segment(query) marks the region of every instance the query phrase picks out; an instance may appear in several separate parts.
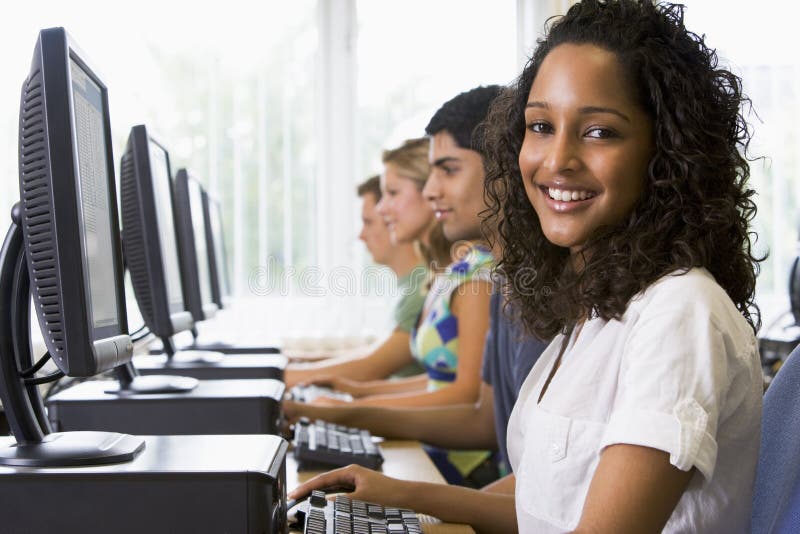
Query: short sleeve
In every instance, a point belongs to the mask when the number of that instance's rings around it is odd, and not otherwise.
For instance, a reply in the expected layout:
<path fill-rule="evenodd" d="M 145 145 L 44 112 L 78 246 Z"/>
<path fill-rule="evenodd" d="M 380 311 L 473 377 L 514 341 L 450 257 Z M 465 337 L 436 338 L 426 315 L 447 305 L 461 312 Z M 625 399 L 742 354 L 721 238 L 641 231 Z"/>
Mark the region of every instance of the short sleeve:
<path fill-rule="evenodd" d="M 401 296 L 396 305 L 394 311 L 394 320 L 397 328 L 406 332 L 411 332 L 423 308 L 425 297 L 421 292 L 417 291 Z"/>
<path fill-rule="evenodd" d="M 642 316 L 631 328 L 631 333 L 623 348 L 616 399 L 602 443 L 602 447 L 621 443 L 645 446 L 668 452 L 673 465 L 686 472 L 695 466 L 707 479 L 712 479 L 717 455 L 717 427 L 742 347 L 743 336 L 739 325 L 731 321 L 721 321 L 704 302 L 699 303 L 686 295 L 672 295 L 674 304 L 656 306 L 660 311 Z"/>

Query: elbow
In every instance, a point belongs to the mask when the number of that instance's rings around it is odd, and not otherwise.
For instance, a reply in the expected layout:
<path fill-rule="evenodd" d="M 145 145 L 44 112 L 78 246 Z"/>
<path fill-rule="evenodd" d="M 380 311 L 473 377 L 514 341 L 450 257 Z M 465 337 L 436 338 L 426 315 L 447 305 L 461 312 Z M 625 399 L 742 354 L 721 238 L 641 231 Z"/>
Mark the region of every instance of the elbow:
<path fill-rule="evenodd" d="M 451 400 L 456 403 L 463 404 L 470 404 L 474 406 L 477 406 L 480 400 L 479 388 L 477 385 L 467 384 L 460 384 L 456 382 L 448 388 L 451 394 Z"/>

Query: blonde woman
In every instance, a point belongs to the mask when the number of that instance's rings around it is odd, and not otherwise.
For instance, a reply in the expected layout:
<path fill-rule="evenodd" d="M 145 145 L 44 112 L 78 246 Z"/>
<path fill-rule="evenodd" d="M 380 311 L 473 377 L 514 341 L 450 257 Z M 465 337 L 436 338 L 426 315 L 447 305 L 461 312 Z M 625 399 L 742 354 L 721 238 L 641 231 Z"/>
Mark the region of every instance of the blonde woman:
<path fill-rule="evenodd" d="M 431 205 L 422 195 L 422 190 L 430 173 L 428 158 L 428 138 L 407 140 L 400 147 L 383 152 L 384 171 L 380 179 L 380 190 L 372 193 L 378 203 L 371 208 L 388 227 L 393 245 L 398 249 L 415 245 L 417 249 L 416 261 L 398 274 L 397 286 L 400 297 L 394 311 L 395 329 L 376 349 L 361 357 L 345 356 L 311 364 L 293 364 L 286 370 L 285 379 L 288 387 L 304 382 L 330 385 L 336 389 L 349 392 L 357 396 L 361 395 L 359 381 L 376 380 L 398 375 L 407 376 L 423 373 L 423 367 L 415 361 L 411 352 L 410 334 L 423 307 L 430 265 L 446 265 L 449 261 L 449 243 L 444 238 Z M 425 387 L 425 374 L 418 378 L 392 382 L 397 391 L 417 390 Z"/>

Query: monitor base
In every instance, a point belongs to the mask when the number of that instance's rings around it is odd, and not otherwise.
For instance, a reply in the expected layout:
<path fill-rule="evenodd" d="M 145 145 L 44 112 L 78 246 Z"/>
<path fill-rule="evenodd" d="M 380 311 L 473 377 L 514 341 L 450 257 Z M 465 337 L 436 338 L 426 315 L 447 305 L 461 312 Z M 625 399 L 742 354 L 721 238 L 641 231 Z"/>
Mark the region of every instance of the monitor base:
<path fill-rule="evenodd" d="M 111 382 L 105 391 L 108 393 L 115 393 L 120 395 L 141 394 L 151 394 L 174 393 L 188 392 L 194 390 L 199 383 L 198 379 L 184 376 L 164 375 L 149 375 L 145 376 L 136 376 L 130 384 L 126 387 L 122 388 L 118 382 Z"/>
<path fill-rule="evenodd" d="M 224 358 L 224 354 L 218 351 L 204 350 L 186 350 L 180 349 L 175 352 L 171 359 L 172 362 L 179 363 L 204 363 L 213 364 L 221 362 Z"/>
<path fill-rule="evenodd" d="M 0 465 L 18 467 L 67 467 L 101 465 L 130 462 L 145 448 L 145 441 L 141 438 L 121 433 L 88 431 L 76 431 L 74 432 L 52 433 L 45 436 L 43 442 L 23 444 L 15 443 L 0 449 Z"/>

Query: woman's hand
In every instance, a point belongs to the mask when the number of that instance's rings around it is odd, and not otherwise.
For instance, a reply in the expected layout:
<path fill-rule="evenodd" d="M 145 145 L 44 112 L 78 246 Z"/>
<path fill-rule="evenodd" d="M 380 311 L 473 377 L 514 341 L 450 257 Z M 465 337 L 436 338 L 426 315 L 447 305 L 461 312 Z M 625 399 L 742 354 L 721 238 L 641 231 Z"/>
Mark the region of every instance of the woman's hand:
<path fill-rule="evenodd" d="M 296 423 L 299 418 L 305 417 L 311 420 L 321 419 L 333 423 L 340 424 L 349 416 L 347 408 L 328 406 L 322 406 L 311 404 L 298 402 L 286 399 L 282 403 L 282 410 L 286 421 L 291 424 Z"/>
<path fill-rule="evenodd" d="M 366 384 L 360 381 L 337 376 L 320 376 L 311 380 L 311 383 L 318 386 L 328 387 L 336 391 L 350 394 L 355 398 L 364 396 L 371 393 L 367 388 Z"/>
<path fill-rule="evenodd" d="M 301 498 L 311 493 L 312 490 L 321 490 L 333 488 L 347 488 L 351 491 L 347 495 L 355 499 L 382 504 L 386 506 L 408 507 L 405 503 L 406 496 L 412 483 L 391 478 L 372 470 L 356 465 L 350 465 L 317 476 L 300 485 L 288 494 L 286 498 L 293 499 Z"/>
<path fill-rule="evenodd" d="M 287 423 L 294 424 L 301 416 L 308 416 L 306 412 L 306 404 L 293 401 L 288 399 L 284 399 L 281 404 L 281 409 Z"/>

